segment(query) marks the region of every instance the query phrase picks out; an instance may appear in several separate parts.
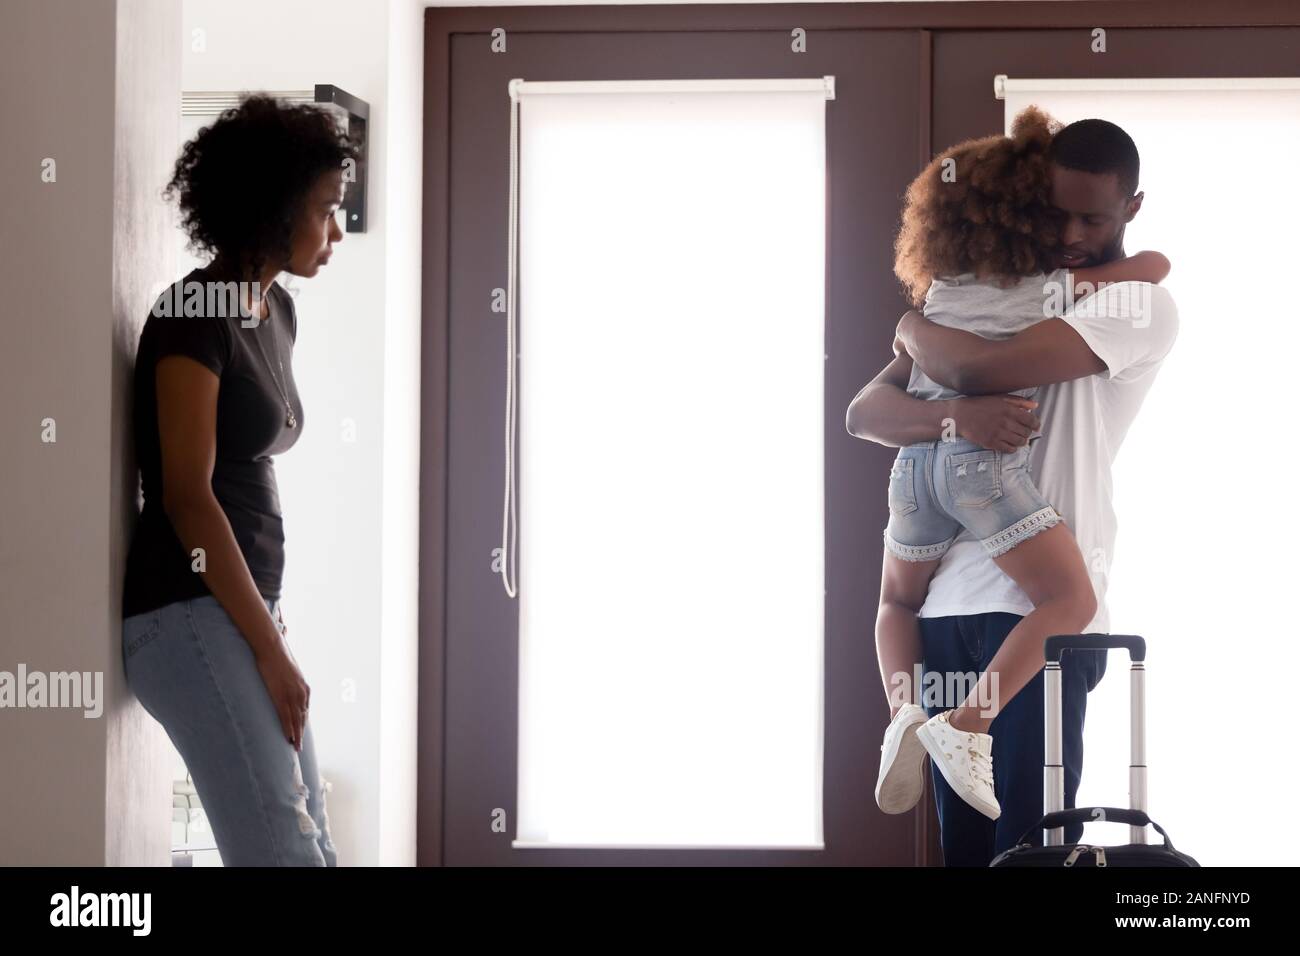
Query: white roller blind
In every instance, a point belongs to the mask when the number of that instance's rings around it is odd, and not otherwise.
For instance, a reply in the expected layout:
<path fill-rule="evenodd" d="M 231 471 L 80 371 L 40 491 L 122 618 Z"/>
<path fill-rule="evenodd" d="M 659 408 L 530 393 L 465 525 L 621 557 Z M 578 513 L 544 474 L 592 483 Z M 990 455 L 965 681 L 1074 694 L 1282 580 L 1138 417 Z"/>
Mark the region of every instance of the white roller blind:
<path fill-rule="evenodd" d="M 1252 726 L 1283 726 L 1290 720 L 1289 695 L 1268 678 L 1300 671 L 1300 645 L 1286 599 L 1295 592 L 1294 542 L 1300 537 L 1300 519 L 1287 494 L 1295 468 L 1288 432 L 1300 332 L 1300 307 L 1286 285 L 1294 270 L 1294 230 L 1300 211 L 1293 170 L 1300 147 L 1300 81 L 1294 78 L 1011 82 L 1006 87 L 1006 121 L 1033 102 L 1065 123 L 1095 116 L 1121 125 L 1136 142 L 1141 160 L 1142 209 L 1126 231 L 1126 251 L 1157 249 L 1173 262 L 1165 284 L 1178 302 L 1180 334 L 1116 460 L 1113 485 L 1119 532 L 1108 578 L 1112 630 L 1148 638 L 1148 802 L 1150 814 L 1204 865 L 1281 865 L 1290 859 L 1270 812 L 1300 781 L 1295 762 L 1277 759 L 1271 736 L 1241 733 L 1232 714 L 1248 713 Z M 1119 805 L 1127 795 L 1127 657 L 1113 652 L 1106 678 L 1089 699 L 1084 750 L 1087 759 L 1077 805 Z M 1088 824 L 1084 841 L 1112 843 L 1126 836 L 1115 824 Z"/>
<path fill-rule="evenodd" d="M 819 79 L 795 89 L 740 83 L 724 92 L 671 84 L 629 92 L 559 89 L 526 91 L 519 100 L 518 505 L 520 656 L 518 846 L 820 847 L 822 843 L 823 505 L 826 90 Z"/>

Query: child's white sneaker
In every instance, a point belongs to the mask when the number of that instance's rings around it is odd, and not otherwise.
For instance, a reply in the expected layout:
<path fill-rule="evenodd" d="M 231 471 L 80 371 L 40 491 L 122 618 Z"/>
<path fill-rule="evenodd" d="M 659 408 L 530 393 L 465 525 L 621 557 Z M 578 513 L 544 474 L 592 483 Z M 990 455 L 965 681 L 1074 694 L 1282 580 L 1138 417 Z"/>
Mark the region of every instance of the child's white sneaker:
<path fill-rule="evenodd" d="M 917 727 L 926 721 L 925 711 L 917 704 L 907 703 L 900 708 L 886 729 L 882 746 L 878 780 L 875 790 L 876 801 L 881 810 L 888 814 L 899 814 L 908 811 L 918 803 L 923 791 L 925 750 L 915 735 Z"/>
<path fill-rule="evenodd" d="M 1000 815 L 1000 806 L 996 800 L 992 776 L 992 736 L 987 734 L 964 731 L 952 726 L 950 720 L 951 711 L 943 711 L 916 729 L 916 736 L 929 754 L 953 791 L 966 802 L 990 819 L 997 819 Z"/>

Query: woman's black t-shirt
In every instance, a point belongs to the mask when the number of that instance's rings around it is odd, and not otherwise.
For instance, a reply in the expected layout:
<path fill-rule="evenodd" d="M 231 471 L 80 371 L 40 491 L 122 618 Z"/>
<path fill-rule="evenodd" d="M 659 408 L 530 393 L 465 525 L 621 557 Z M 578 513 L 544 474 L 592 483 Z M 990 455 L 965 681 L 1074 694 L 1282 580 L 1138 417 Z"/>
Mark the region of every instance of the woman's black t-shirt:
<path fill-rule="evenodd" d="M 219 375 L 215 460 L 211 482 L 214 495 L 225 513 L 259 592 L 266 598 L 279 598 L 284 564 L 284 538 L 273 457 L 293 447 L 302 431 L 304 415 L 291 370 L 292 345 L 296 339 L 296 313 L 292 298 L 274 281 L 268 290 L 269 318 L 246 328 L 233 298 L 224 313 L 213 306 L 206 275 L 198 268 L 163 293 L 146 320 L 140 338 L 135 369 L 133 423 L 136 453 L 142 481 L 143 507 L 129 550 L 123 595 L 123 617 L 211 593 L 162 509 L 162 482 L 155 370 L 160 357 L 173 354 L 189 356 Z M 297 424 L 289 428 L 282 390 L 288 396 Z M 191 293 L 204 289 L 201 300 Z"/>

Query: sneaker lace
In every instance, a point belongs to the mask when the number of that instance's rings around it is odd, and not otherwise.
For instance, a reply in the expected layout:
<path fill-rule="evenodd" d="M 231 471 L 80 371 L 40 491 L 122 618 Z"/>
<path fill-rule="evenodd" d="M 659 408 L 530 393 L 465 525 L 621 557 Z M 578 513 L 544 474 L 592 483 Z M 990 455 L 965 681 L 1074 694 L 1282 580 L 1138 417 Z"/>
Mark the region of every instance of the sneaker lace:
<path fill-rule="evenodd" d="M 968 750 L 969 757 L 972 762 L 972 771 L 976 778 L 992 789 L 993 785 L 991 766 L 991 756 L 973 747 Z"/>

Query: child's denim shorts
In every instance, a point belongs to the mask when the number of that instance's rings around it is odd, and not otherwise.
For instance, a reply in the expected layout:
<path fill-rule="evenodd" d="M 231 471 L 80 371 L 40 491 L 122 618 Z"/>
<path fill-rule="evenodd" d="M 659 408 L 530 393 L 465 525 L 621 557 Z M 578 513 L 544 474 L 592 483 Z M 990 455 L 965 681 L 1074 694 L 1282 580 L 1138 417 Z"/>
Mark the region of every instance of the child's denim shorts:
<path fill-rule="evenodd" d="M 1058 523 L 1062 517 L 1035 486 L 1028 468 L 1030 444 L 1010 453 L 986 449 L 967 440 L 934 441 L 902 447 L 892 467 L 888 496 L 890 516 L 884 534 L 885 548 L 904 561 L 938 560 L 963 528 L 979 539 L 991 557 L 999 556 L 1029 537 Z"/>

